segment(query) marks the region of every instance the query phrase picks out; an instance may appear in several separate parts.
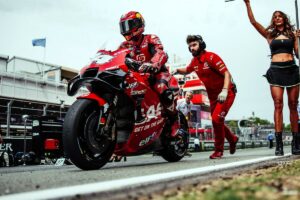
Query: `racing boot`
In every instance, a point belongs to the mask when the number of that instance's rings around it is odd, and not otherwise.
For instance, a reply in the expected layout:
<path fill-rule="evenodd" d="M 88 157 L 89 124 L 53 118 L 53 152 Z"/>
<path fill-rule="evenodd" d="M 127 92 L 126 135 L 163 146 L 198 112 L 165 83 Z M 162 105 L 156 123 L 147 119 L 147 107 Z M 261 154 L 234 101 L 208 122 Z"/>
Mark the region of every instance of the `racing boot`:
<path fill-rule="evenodd" d="M 291 147 L 291 151 L 293 155 L 300 155 L 300 133 L 297 133 L 293 132 L 292 135 L 293 137 Z"/>
<path fill-rule="evenodd" d="M 284 155 L 283 148 L 282 133 L 283 132 L 276 132 L 275 134 L 276 144 L 275 155 L 278 156 L 282 156 Z"/>
<path fill-rule="evenodd" d="M 169 130 L 170 135 L 172 136 L 176 136 L 177 132 L 180 127 L 178 115 L 178 111 L 175 108 L 174 97 L 173 92 L 169 89 L 165 89 L 167 90 L 162 90 L 160 96 L 160 100 L 162 104 L 163 108 L 163 115 L 169 119 L 171 127 L 170 126 L 171 130 Z"/>

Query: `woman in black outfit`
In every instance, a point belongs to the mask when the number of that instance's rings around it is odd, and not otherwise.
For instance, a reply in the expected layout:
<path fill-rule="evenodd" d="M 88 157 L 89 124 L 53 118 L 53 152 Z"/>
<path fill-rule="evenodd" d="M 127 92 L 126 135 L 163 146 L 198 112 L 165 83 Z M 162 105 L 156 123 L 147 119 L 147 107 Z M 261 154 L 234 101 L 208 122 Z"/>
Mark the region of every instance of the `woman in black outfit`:
<path fill-rule="evenodd" d="M 265 28 L 255 20 L 250 4 L 250 0 L 244 0 L 245 4 L 246 4 L 248 16 L 251 23 L 255 28 L 267 41 L 270 46 L 271 54 L 271 64 L 265 76 L 269 82 L 272 96 L 274 102 L 275 110 L 274 114 L 276 146 L 275 155 L 284 155 L 282 137 L 283 125 L 283 117 L 282 113 L 283 105 L 283 96 L 284 90 L 286 87 L 288 98 L 288 104 L 290 112 L 290 120 L 293 137 L 292 146 L 292 154 L 300 155 L 300 136 L 297 123 L 298 117 L 297 106 L 299 94 L 299 86 L 300 82 L 299 73 L 299 68 L 295 63 L 293 51 L 298 58 L 298 38 L 300 34 L 299 30 L 295 31 L 294 26 L 291 24 L 287 15 L 280 11 L 275 11 L 273 14 L 270 25 L 266 28 Z"/>

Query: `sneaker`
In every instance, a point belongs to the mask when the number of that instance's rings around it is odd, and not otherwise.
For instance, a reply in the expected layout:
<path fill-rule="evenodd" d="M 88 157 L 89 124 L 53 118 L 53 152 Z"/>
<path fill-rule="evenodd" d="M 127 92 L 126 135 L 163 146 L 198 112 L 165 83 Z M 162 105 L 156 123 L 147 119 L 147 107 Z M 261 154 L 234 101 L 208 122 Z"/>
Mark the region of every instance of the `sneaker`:
<path fill-rule="evenodd" d="M 237 136 L 235 140 L 232 144 L 231 142 L 229 146 L 230 154 L 234 154 L 236 151 L 236 145 L 239 140 L 239 139 Z"/>
<path fill-rule="evenodd" d="M 223 152 L 214 151 L 213 154 L 211 154 L 209 158 L 212 159 L 219 159 L 223 156 Z"/>

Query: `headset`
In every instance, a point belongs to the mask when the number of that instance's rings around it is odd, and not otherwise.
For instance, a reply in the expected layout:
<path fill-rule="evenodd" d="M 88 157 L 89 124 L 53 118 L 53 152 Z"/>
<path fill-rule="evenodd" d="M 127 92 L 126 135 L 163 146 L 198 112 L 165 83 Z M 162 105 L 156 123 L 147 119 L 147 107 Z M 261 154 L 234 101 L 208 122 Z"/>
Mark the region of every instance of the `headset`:
<path fill-rule="evenodd" d="M 196 39 L 197 42 L 199 42 L 200 49 L 201 51 L 205 49 L 206 48 L 206 44 L 203 39 L 200 35 L 194 35 Z M 191 50 L 189 46 L 188 48 L 191 53 Z"/>

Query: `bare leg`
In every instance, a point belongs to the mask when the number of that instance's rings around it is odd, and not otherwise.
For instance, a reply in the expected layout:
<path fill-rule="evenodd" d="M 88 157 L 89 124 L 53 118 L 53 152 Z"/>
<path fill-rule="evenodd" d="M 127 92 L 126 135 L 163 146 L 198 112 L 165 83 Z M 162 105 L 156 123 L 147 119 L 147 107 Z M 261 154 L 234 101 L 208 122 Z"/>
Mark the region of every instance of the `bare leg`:
<path fill-rule="evenodd" d="M 275 132 L 282 132 L 283 130 L 283 116 L 282 112 L 283 108 L 283 97 L 284 89 L 283 87 L 271 86 L 270 87 L 272 96 L 274 104 L 275 109 L 274 114 Z"/>
<path fill-rule="evenodd" d="M 291 130 L 292 132 L 297 133 L 298 131 L 298 114 L 297 109 L 299 94 L 299 86 L 300 85 L 288 88 L 287 87 L 288 103 L 290 112 L 290 116 Z"/>

